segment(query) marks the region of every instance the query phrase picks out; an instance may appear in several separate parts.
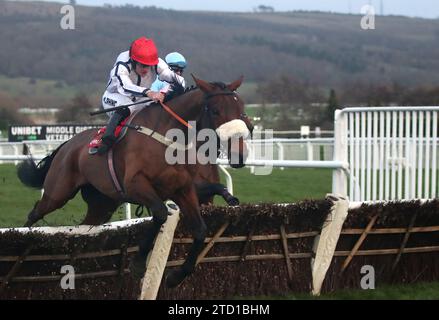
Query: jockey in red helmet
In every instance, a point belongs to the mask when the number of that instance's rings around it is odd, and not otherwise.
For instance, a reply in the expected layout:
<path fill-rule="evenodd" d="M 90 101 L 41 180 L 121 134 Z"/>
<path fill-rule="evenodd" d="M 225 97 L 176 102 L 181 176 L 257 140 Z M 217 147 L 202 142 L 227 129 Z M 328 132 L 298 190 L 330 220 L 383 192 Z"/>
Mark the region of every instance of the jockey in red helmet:
<path fill-rule="evenodd" d="M 102 154 L 107 152 L 115 142 L 116 138 L 114 132 L 116 128 L 122 120 L 129 116 L 130 113 L 153 102 L 163 101 L 164 94 L 149 89 L 158 76 L 158 78 L 171 84 L 176 84 L 185 87 L 185 82 L 184 78 L 173 71 L 162 59 L 158 57 L 158 52 L 153 40 L 141 37 L 132 42 L 130 50 L 120 53 L 110 73 L 110 78 L 105 92 L 102 98 L 102 105 L 104 109 L 112 108 L 121 105 L 130 104 L 140 98 L 150 98 L 145 100 L 145 104 L 136 105 L 128 108 L 120 109 L 112 113 L 104 135 L 101 146 L 97 149 L 97 153 Z"/>

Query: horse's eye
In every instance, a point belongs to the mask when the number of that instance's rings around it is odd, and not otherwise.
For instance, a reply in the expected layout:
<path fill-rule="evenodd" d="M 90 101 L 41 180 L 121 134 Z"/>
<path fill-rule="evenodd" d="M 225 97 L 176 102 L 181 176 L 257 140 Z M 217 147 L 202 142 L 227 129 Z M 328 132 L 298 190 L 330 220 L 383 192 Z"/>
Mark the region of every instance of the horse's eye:
<path fill-rule="evenodd" d="M 218 109 L 214 109 L 213 108 L 212 113 L 214 116 L 219 116 L 220 113 L 219 113 Z"/>

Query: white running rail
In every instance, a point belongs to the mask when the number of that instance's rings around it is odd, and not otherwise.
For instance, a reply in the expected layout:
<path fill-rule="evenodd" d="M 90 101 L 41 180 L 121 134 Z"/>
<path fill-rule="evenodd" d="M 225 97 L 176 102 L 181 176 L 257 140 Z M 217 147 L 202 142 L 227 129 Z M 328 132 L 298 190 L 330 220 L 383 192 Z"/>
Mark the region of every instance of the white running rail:
<path fill-rule="evenodd" d="M 339 177 L 339 172 L 335 171 L 333 175 L 333 193 L 348 195 L 351 201 L 371 201 L 425 199 L 432 199 L 437 197 L 438 192 L 437 188 L 438 124 L 438 117 L 439 107 L 371 107 L 367 108 L 348 108 L 336 111 L 335 122 L 335 134 L 334 161 L 348 162 L 350 174 L 348 179 L 344 180 Z"/>

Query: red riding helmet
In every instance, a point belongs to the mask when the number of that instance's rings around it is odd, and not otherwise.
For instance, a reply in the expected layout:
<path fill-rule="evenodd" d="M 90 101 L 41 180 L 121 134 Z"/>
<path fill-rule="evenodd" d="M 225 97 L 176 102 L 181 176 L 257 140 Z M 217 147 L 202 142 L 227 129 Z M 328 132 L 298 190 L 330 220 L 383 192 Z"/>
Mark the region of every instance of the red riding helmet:
<path fill-rule="evenodd" d="M 141 37 L 133 41 L 130 48 L 130 58 L 133 60 L 145 65 L 157 65 L 159 60 L 158 59 L 158 52 L 153 40 L 152 39 L 148 39 L 144 37 Z"/>

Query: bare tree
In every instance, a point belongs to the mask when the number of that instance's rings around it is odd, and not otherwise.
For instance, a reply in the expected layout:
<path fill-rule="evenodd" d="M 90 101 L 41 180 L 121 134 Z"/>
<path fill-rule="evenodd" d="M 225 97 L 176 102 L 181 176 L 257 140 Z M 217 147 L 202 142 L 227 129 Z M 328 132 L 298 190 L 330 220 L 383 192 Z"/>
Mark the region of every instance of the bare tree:
<path fill-rule="evenodd" d="M 101 118 L 96 117 L 92 118 L 89 114 L 94 108 L 94 107 L 90 102 L 88 98 L 85 94 L 79 93 L 74 97 L 69 105 L 65 107 L 59 112 L 57 114 L 57 121 L 61 123 L 93 123 L 97 121 L 101 124 L 103 122 Z"/>

